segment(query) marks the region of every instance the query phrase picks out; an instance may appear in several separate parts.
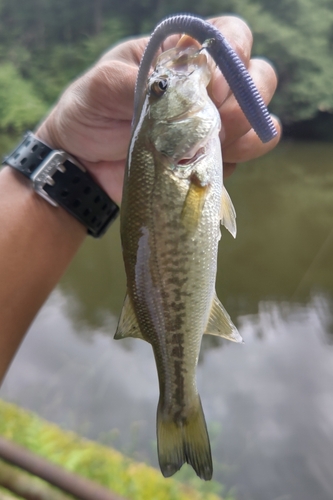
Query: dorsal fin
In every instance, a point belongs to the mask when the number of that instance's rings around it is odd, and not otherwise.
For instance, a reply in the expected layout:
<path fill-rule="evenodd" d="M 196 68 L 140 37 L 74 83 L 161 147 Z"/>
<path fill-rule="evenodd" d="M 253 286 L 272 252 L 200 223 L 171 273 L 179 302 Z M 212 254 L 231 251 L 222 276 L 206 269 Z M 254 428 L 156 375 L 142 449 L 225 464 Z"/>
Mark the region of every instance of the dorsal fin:
<path fill-rule="evenodd" d="M 214 335 L 222 337 L 234 342 L 241 343 L 243 342 L 243 340 L 237 329 L 231 320 L 229 315 L 215 294 L 212 305 L 209 319 L 205 333 L 206 334 Z"/>

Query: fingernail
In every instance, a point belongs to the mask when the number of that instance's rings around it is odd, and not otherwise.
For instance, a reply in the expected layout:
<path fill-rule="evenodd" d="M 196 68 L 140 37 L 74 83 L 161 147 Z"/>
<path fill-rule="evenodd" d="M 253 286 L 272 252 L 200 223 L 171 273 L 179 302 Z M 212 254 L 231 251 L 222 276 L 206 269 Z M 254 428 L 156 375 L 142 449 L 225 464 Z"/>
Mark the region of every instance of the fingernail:
<path fill-rule="evenodd" d="M 192 46 L 198 46 L 199 49 L 200 45 L 195 39 L 194 39 L 188 35 L 183 35 L 179 40 L 176 46 L 178 48 L 180 47 L 185 49 L 186 48 Z"/>
<path fill-rule="evenodd" d="M 212 98 L 216 106 L 220 107 L 227 97 L 229 92 L 229 88 L 226 82 L 219 69 L 215 67 L 212 77 L 211 88 L 211 92 Z"/>

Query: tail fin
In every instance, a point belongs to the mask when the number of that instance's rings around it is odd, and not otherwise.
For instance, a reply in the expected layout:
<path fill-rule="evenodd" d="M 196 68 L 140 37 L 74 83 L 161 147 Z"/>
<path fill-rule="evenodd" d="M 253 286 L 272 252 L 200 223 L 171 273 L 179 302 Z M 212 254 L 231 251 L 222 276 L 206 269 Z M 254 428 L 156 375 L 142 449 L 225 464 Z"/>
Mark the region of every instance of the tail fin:
<path fill-rule="evenodd" d="M 199 396 L 198 396 L 196 408 L 189 416 L 187 420 L 183 422 L 176 422 L 172 416 L 167 416 L 163 415 L 160 401 L 157 413 L 157 437 L 159 462 L 162 473 L 165 477 L 169 477 L 179 470 L 185 462 L 189 463 L 201 479 L 207 480 L 211 480 L 213 470 L 211 452 L 209 438 L 201 403 Z"/>

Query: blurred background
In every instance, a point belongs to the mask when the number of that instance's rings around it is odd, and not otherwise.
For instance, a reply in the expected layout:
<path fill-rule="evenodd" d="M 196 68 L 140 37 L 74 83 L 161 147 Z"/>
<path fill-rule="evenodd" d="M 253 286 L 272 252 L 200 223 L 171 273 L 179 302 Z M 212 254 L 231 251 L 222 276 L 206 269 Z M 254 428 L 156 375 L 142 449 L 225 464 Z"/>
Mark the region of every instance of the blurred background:
<path fill-rule="evenodd" d="M 203 16 L 210 16 L 223 13 L 233 13 L 242 17 L 248 22 L 254 34 L 254 55 L 267 57 L 273 62 L 279 75 L 279 87 L 270 109 L 280 117 L 287 135 L 316 138 L 332 138 L 332 121 L 333 91 L 332 87 L 333 71 L 331 56 L 333 45 L 333 0 L 281 0 L 277 2 L 270 0 L 171 0 L 167 2 L 153 0 L 0 0 L 0 126 L 2 130 L 20 131 L 38 120 L 55 100 L 65 85 L 96 60 L 103 51 L 122 38 L 150 32 L 164 16 L 179 12 L 190 12 Z"/>
<path fill-rule="evenodd" d="M 279 85 L 270 110 L 279 116 L 284 126 L 284 139 L 274 151 L 263 158 L 239 166 L 226 184 L 237 212 L 238 234 L 235 241 L 224 231 L 220 246 L 217 292 L 245 340 L 245 345 L 234 345 L 212 337 L 204 338 L 198 371 L 198 383 L 212 440 L 215 470 L 213 483 L 196 485 L 238 500 L 331 500 L 333 496 L 333 191 L 333 63 L 333 0 L 218 0 L 192 1 L 121 0 L 0 0 L 0 151 L 3 155 L 24 130 L 35 125 L 50 107 L 66 84 L 94 62 L 99 55 L 122 38 L 148 32 L 167 14 L 189 12 L 205 16 L 226 13 L 238 14 L 247 21 L 254 34 L 254 55 L 267 57 L 273 62 L 279 76 Z M 82 435 L 112 446 L 134 458 L 157 466 L 155 419 L 158 392 L 156 372 L 150 346 L 135 339 L 116 342 L 113 338 L 125 292 L 125 282 L 117 222 L 100 242 L 88 239 L 33 324 L 1 388 L 0 396 L 35 411 L 40 415 Z M 194 483 L 191 468 L 183 468 L 178 476 L 182 481 Z"/>

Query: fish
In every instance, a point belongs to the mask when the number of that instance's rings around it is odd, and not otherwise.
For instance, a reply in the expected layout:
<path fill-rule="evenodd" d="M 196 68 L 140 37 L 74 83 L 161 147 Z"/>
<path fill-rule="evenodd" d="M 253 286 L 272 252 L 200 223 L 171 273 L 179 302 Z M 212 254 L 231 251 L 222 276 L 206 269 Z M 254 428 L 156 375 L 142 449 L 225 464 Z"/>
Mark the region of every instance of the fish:
<path fill-rule="evenodd" d="M 236 237 L 236 213 L 230 198 L 223 184 L 223 172 L 221 146 L 219 135 L 221 124 L 219 112 L 206 91 L 213 71 L 205 50 L 194 44 L 185 47 L 181 45 L 162 53 L 157 59 L 154 70 L 148 78 L 142 110 L 132 135 L 128 153 L 121 209 L 121 236 L 123 256 L 127 279 L 127 292 L 115 336 L 116 340 L 130 337 L 142 339 L 151 344 L 156 363 L 160 394 L 157 411 L 157 444 L 159 463 L 163 476 L 170 477 L 186 463 L 190 464 L 201 479 L 208 480 L 212 478 L 213 468 L 209 437 L 196 382 L 196 370 L 203 333 L 217 335 L 236 342 L 242 342 L 242 338 L 215 293 L 218 245 L 221 235 L 220 227 L 221 223 Z"/>

